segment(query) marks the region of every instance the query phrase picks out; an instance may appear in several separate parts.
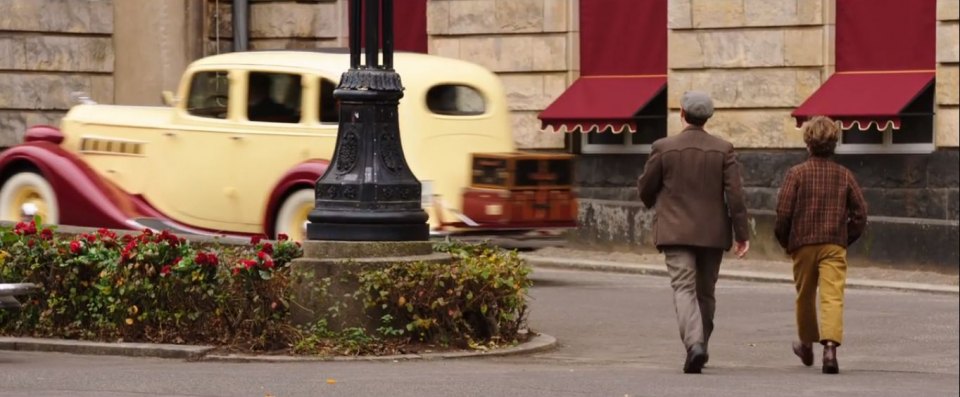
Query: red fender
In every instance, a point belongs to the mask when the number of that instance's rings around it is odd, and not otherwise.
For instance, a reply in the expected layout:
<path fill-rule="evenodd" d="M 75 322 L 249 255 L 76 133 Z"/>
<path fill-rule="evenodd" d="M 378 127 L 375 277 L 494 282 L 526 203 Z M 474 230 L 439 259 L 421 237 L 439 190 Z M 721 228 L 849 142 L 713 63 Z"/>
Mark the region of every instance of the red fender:
<path fill-rule="evenodd" d="M 266 235 L 272 237 L 275 232 L 274 228 L 275 216 L 284 199 L 292 192 L 301 188 L 306 188 L 313 189 L 317 181 L 326 171 L 329 164 L 328 160 L 315 159 L 306 161 L 295 166 L 286 172 L 277 184 L 273 188 L 269 198 L 267 207 L 263 217 L 263 230 Z"/>
<path fill-rule="evenodd" d="M 40 172 L 53 188 L 57 199 L 60 218 L 59 223 L 68 225 L 130 229 L 137 226 L 129 221 L 139 215 L 137 206 L 128 195 L 100 177 L 95 171 L 71 153 L 58 146 L 56 136 L 50 130 L 54 127 L 44 127 L 44 131 L 50 139 L 37 139 L 32 135 L 28 136 L 27 142 L 13 147 L 0 153 L 0 176 L 5 180 L 25 167 L 31 167 Z"/>

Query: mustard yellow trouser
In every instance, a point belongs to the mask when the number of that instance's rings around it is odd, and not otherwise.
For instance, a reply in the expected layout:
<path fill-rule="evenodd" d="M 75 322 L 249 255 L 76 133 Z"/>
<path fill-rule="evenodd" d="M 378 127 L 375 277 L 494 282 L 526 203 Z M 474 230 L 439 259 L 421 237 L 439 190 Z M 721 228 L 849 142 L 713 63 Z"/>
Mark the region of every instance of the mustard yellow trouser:
<path fill-rule="evenodd" d="M 793 270 L 797 293 L 796 304 L 796 319 L 800 342 L 807 343 L 831 341 L 842 345 L 844 291 L 847 267 L 845 248 L 834 244 L 805 245 L 792 253 L 794 263 Z M 816 300 L 818 285 L 820 298 L 819 327 L 818 321 Z"/>

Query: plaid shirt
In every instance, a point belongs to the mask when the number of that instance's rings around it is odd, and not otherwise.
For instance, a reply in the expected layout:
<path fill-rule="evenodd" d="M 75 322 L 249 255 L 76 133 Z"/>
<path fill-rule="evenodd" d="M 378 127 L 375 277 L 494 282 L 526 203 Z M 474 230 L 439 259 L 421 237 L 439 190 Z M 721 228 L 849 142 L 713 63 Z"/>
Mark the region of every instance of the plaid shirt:
<path fill-rule="evenodd" d="M 844 167 L 828 159 L 811 156 L 807 161 L 793 167 L 788 171 L 778 196 L 777 215 L 775 234 L 780 244 L 789 253 L 805 245 L 830 243 L 845 247 L 857 240 L 865 229 L 867 218 L 867 207 L 860 188 L 851 172 Z"/>

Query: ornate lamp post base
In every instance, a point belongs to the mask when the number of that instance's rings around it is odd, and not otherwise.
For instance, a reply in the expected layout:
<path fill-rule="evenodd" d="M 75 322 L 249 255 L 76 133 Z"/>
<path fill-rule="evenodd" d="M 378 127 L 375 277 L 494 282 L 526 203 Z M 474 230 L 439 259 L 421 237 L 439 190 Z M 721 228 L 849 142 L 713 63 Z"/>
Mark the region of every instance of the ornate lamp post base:
<path fill-rule="evenodd" d="M 307 238 L 311 240 L 368 241 L 420 241 L 428 239 L 428 216 L 421 207 L 421 185 L 407 165 L 401 145 L 397 113 L 399 99 L 403 96 L 400 76 L 390 68 L 351 69 L 344 74 L 334 96 L 340 103 L 340 121 L 335 153 L 327 171 L 316 183 L 316 207 L 308 216 Z"/>

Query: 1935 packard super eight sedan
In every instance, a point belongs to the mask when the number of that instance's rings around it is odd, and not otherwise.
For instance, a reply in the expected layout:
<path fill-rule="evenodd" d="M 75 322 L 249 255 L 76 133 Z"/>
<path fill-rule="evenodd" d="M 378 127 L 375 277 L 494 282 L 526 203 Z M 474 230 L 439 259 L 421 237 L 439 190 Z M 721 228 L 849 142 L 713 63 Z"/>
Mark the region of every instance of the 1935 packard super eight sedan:
<path fill-rule="evenodd" d="M 335 145 L 339 113 L 333 93 L 342 72 L 349 67 L 349 53 L 335 51 L 260 51 L 215 55 L 195 61 L 185 70 L 177 95 L 164 93 L 169 106 L 153 107 L 77 104 L 64 116 L 60 127 L 34 126 L 25 131 L 25 142 L 0 152 L 0 220 L 21 220 L 26 208 L 35 209 L 46 223 L 131 229 L 169 229 L 187 233 L 236 235 L 287 234 L 294 239 L 303 239 L 307 215 L 314 205 L 314 184 L 325 171 Z M 572 159 L 570 155 L 515 153 L 504 89 L 496 76 L 482 67 L 463 61 L 413 53 L 396 53 L 395 64 L 406 89 L 398 107 L 402 145 L 409 167 L 423 184 L 423 202 L 433 232 L 555 230 L 575 226 L 577 208 L 572 189 Z"/>

